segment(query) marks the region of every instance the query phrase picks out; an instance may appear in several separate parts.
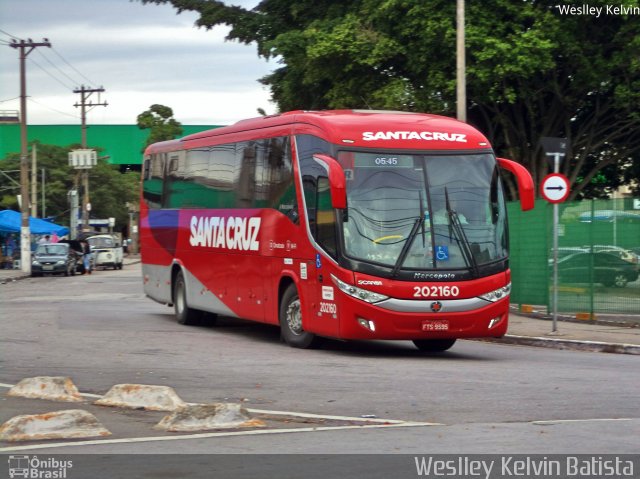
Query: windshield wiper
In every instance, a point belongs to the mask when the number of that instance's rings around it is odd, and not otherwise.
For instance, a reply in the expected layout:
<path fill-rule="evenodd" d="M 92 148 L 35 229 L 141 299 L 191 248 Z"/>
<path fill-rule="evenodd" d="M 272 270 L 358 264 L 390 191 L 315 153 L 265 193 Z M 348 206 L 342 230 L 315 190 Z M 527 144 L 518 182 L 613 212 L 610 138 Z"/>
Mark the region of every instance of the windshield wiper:
<path fill-rule="evenodd" d="M 457 238 L 458 242 L 461 246 L 461 251 L 466 263 L 471 269 L 474 276 L 479 278 L 479 270 L 476 258 L 471 250 L 468 240 L 461 223 L 457 212 L 451 209 L 447 187 L 445 187 L 445 203 L 447 212 L 450 220 L 450 224 Z"/>
<path fill-rule="evenodd" d="M 420 217 L 424 219 L 423 220 L 421 226 L 421 231 L 423 247 L 424 248 L 426 247 L 425 236 L 425 212 L 422 195 L 422 191 L 419 191 L 419 197 L 420 213 Z"/>
<path fill-rule="evenodd" d="M 420 226 L 424 224 L 425 219 L 423 214 L 418 218 L 416 219 L 410 233 L 408 238 L 403 247 L 391 273 L 391 277 L 394 278 L 397 274 L 402 264 L 403 264 L 416 236 L 417 236 Z"/>

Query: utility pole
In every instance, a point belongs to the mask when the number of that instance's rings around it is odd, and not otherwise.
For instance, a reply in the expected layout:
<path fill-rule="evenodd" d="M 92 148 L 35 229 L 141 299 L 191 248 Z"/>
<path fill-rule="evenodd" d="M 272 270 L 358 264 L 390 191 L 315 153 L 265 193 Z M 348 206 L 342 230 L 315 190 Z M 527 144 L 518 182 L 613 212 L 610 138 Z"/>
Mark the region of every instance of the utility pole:
<path fill-rule="evenodd" d="M 86 88 L 83 84 L 80 88 L 74 89 L 74 93 L 79 93 L 81 96 L 81 101 L 73 106 L 81 108 L 81 149 L 87 149 L 87 132 L 86 117 L 87 107 L 92 108 L 98 106 L 108 106 L 108 102 L 100 103 L 99 98 L 97 103 L 89 102 L 89 97 L 94 93 L 101 93 L 105 91 L 103 87 L 97 88 Z M 82 208 L 83 230 L 89 231 L 89 212 L 90 208 L 89 185 L 89 169 L 83 169 L 80 173 L 84 192 L 82 202 Z"/>
<path fill-rule="evenodd" d="M 41 168 L 41 184 L 42 186 L 41 191 L 42 199 L 41 216 L 42 218 L 46 218 L 46 209 L 45 188 L 45 168 Z"/>
<path fill-rule="evenodd" d="M 26 85 L 26 58 L 36 47 L 51 47 L 50 43 L 46 38 L 41 42 L 34 42 L 30 39 L 17 41 L 13 39 L 9 46 L 13 48 L 19 49 L 20 53 L 19 57 L 20 61 L 20 77 L 21 145 L 20 168 L 21 200 L 21 234 L 20 238 L 21 250 L 21 270 L 27 274 L 31 274 L 31 238 L 29 222 L 29 160 L 28 155 L 27 132 Z"/>
<path fill-rule="evenodd" d="M 33 142 L 32 147 L 32 153 L 31 176 L 31 217 L 37 217 L 37 144 Z"/>
<path fill-rule="evenodd" d="M 457 119 L 466 123 L 467 118 L 466 111 L 466 69 L 465 46 L 465 0 L 457 0 L 456 5 L 456 22 L 457 26 L 456 33 L 456 43 L 457 59 L 456 63 L 457 105 Z"/>

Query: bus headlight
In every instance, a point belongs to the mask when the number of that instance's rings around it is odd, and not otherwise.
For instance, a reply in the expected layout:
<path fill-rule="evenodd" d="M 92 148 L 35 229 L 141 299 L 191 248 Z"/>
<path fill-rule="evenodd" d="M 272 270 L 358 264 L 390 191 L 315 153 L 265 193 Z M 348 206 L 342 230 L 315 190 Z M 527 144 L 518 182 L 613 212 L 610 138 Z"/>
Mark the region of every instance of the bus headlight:
<path fill-rule="evenodd" d="M 347 294 L 351 296 L 369 303 L 376 303 L 388 299 L 388 296 L 373 292 L 351 285 L 340 280 L 333 275 L 331 275 L 332 280 L 337 287 L 342 291 Z"/>
<path fill-rule="evenodd" d="M 480 296 L 483 299 L 491 302 L 495 302 L 500 300 L 510 295 L 511 287 L 511 282 L 505 286 Z"/>

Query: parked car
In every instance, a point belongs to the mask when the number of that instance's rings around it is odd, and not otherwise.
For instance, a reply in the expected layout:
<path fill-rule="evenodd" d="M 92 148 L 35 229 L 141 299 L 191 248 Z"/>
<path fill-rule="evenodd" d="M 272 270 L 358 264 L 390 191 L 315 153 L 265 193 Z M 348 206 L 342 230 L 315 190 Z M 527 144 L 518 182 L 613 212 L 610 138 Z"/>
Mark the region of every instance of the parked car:
<path fill-rule="evenodd" d="M 638 266 L 626 261 L 611 253 L 601 252 L 593 253 L 588 252 L 584 253 L 576 253 L 566 257 L 558 262 L 558 276 L 561 281 L 572 283 L 587 283 L 592 281 L 595 283 L 600 283 L 608 287 L 625 287 L 628 282 L 632 282 L 637 280 L 639 275 Z"/>
<path fill-rule="evenodd" d="M 32 276 L 40 276 L 44 274 L 63 274 L 67 276 L 75 274 L 79 256 L 77 252 L 66 243 L 45 243 L 43 244 L 38 244 L 32 258 L 31 273 Z"/>
<path fill-rule="evenodd" d="M 617 246 L 609 245 L 593 245 L 593 252 L 604 252 L 613 254 L 617 256 L 621 259 L 630 262 L 634 264 L 638 264 L 639 260 L 638 255 L 634 252 L 630 250 Z M 590 247 L 584 245 L 583 249 L 584 247 L 588 252 Z"/>
<path fill-rule="evenodd" d="M 113 267 L 113 269 L 122 269 L 123 263 L 123 248 L 119 240 L 114 236 L 106 234 L 88 237 L 87 240 L 92 250 L 93 260 L 93 264 L 95 268 L 102 267 Z"/>
<path fill-rule="evenodd" d="M 582 253 L 589 252 L 589 248 L 577 247 L 559 247 L 558 250 L 558 258 L 559 260 L 566 257 L 576 253 Z M 554 257 L 553 256 L 553 251 L 551 251 L 550 254 L 550 258 Z"/>

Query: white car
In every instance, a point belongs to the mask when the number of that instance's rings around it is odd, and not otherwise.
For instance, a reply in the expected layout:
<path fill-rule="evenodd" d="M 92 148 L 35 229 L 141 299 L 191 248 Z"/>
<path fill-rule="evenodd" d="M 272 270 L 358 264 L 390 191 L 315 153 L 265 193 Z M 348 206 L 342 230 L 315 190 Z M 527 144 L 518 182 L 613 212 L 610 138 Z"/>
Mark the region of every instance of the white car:
<path fill-rule="evenodd" d="M 122 269 L 123 265 L 123 247 L 119 240 L 114 236 L 106 234 L 88 237 L 87 240 L 90 246 L 93 257 L 93 263 L 95 268 L 101 267 L 105 268 L 109 267 L 113 267 L 113 269 Z"/>

